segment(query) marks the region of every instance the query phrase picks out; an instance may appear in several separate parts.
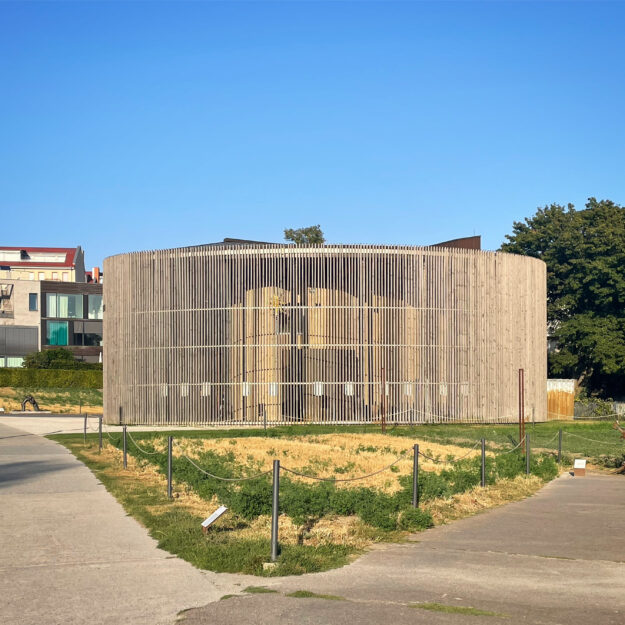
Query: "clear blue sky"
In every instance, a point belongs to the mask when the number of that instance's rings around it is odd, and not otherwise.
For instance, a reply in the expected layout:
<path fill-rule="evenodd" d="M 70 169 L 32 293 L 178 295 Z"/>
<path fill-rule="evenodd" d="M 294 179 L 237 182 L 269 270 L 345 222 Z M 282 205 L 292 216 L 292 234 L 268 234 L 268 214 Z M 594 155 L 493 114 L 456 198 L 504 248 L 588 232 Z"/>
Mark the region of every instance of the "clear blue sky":
<path fill-rule="evenodd" d="M 385 2 L 185 3 L 0 3 L 0 245 L 83 245 L 89 265 L 100 264 L 105 256 L 119 252 L 212 242 L 227 236 L 281 241 L 283 228 L 321 224 L 330 243 L 426 244 L 473 233 L 482 234 L 485 248 L 497 248 L 513 223 L 550 202 L 583 204 L 589 195 L 625 204 L 625 4 L 619 3 Z"/>

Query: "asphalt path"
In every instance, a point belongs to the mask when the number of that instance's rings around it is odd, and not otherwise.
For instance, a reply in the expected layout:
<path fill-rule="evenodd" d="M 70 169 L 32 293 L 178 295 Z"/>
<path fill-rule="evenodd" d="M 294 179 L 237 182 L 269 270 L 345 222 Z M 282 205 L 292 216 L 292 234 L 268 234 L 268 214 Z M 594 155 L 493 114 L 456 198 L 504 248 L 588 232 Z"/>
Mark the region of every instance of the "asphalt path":
<path fill-rule="evenodd" d="M 261 625 L 275 623 L 296 623 L 300 625 L 381 625 L 457 623 L 518 623 L 542 625 L 624 625 L 625 618 L 625 476 L 591 476 L 576 478 L 565 475 L 551 483 L 531 498 L 415 535 L 413 541 L 405 544 L 380 546 L 350 565 L 327 573 L 256 582 L 279 592 L 272 594 L 238 596 L 185 613 L 184 625 Z M 298 590 L 340 596 L 345 600 L 292 598 L 285 595 Z M 487 615 L 472 614 L 475 610 L 491 613 Z"/>

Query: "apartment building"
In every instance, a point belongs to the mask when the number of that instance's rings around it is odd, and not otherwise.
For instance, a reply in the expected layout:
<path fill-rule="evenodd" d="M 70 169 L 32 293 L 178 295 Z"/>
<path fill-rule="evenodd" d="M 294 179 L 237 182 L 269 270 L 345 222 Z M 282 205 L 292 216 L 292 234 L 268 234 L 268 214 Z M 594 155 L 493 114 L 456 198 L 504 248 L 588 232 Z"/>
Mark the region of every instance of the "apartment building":
<path fill-rule="evenodd" d="M 29 247 L 2 247 L 0 249 L 0 280 L 6 279 L 15 280 L 59 280 L 65 282 L 77 282 L 82 283 L 86 282 L 84 259 L 84 253 L 80 246 L 73 248 Z"/>
<path fill-rule="evenodd" d="M 0 367 L 20 367 L 25 355 L 31 352 L 62 346 L 72 351 L 76 358 L 89 362 L 102 362 L 102 316 L 103 312 L 101 274 L 97 267 L 91 272 L 85 272 L 83 251 L 79 246 L 75 248 L 28 248 L 0 247 Z"/>

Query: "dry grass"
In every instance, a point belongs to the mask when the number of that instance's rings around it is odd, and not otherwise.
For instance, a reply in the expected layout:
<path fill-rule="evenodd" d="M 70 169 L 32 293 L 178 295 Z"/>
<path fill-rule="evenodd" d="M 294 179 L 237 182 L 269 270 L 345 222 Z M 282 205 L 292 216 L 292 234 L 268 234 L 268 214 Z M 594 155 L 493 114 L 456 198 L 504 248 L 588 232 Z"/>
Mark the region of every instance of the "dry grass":
<path fill-rule="evenodd" d="M 252 465 L 258 470 L 269 470 L 274 459 L 280 459 L 282 465 L 306 474 L 313 474 L 319 477 L 350 478 L 373 473 L 391 464 L 403 451 L 406 456 L 395 465 L 396 471 L 387 471 L 355 483 L 338 483 L 338 487 L 370 487 L 392 493 L 400 489 L 397 475 L 412 475 L 412 444 L 419 443 L 422 453 L 444 461 L 450 456 L 457 458 L 467 454 L 468 448 L 416 440 L 412 441 L 378 434 L 350 434 L 346 433 L 286 438 L 249 437 L 232 439 L 177 439 L 175 453 L 197 457 L 201 452 L 209 450 L 221 454 L 232 452 L 241 465 Z M 436 463 L 420 458 L 420 468 L 427 471 L 439 471 L 450 466 L 446 463 Z M 477 449 L 469 452 L 468 457 L 478 456 L 481 452 Z M 309 481 L 289 474 L 291 479 Z"/>
<path fill-rule="evenodd" d="M 475 488 L 447 499 L 435 499 L 423 507 L 431 513 L 436 526 L 450 521 L 470 516 L 485 510 L 499 506 L 512 501 L 518 501 L 537 492 L 543 485 L 542 480 L 535 476 L 518 476 L 513 479 L 503 479 L 492 485 L 484 488 L 480 487 Z"/>
<path fill-rule="evenodd" d="M 431 513 L 436 525 L 442 524 L 472 515 L 508 502 L 520 500 L 535 493 L 544 483 L 535 476 L 519 476 L 511 480 L 502 480 L 486 488 L 477 487 L 465 493 L 448 498 L 430 501 L 423 507 Z M 285 514 L 279 517 L 279 533 L 281 543 L 320 546 L 326 544 L 343 544 L 361 551 L 380 539 L 380 533 L 355 517 L 330 516 L 320 519 L 310 530 L 297 525 Z M 352 453 L 361 463 L 360 468 L 370 467 L 373 459 L 359 460 L 360 455 L 352 452 L 364 438 L 370 446 L 379 441 L 377 435 L 331 435 L 316 437 L 314 441 L 263 439 L 237 439 L 237 445 L 230 445 L 229 439 L 201 442 L 217 444 L 209 447 L 202 445 L 201 449 L 232 451 L 235 447 L 240 454 L 266 451 L 270 447 L 275 450 L 287 449 L 287 457 L 299 449 L 298 444 L 302 444 L 302 456 L 299 461 L 309 461 L 319 456 L 319 451 L 305 453 L 305 445 L 312 446 L 321 445 L 322 449 L 336 454 L 337 445 L 343 452 Z M 97 448 L 85 448 L 82 453 L 88 458 L 104 462 L 109 466 L 105 470 L 106 476 L 131 483 L 139 481 L 144 485 L 165 492 L 166 480 L 153 465 L 128 455 L 128 470 L 123 470 L 121 450 L 106 444 L 100 455 Z M 252 539 L 270 535 L 271 521 L 270 516 L 261 516 L 249 523 L 231 514 L 226 514 L 216 521 L 210 531 L 215 532 L 227 531 L 230 538 Z M 215 496 L 209 501 L 201 499 L 186 484 L 174 483 L 176 506 L 181 506 L 194 515 L 204 518 L 221 504 Z M 170 504 L 149 506 L 149 511 L 155 514 L 165 513 Z M 186 453 L 199 448 L 188 444 L 196 441 L 185 439 Z M 440 453 L 450 453 L 448 447 L 430 445 Z M 401 441 L 393 447 L 395 454 L 401 450 Z M 238 445 L 248 441 L 252 442 L 251 446 Z M 397 539 L 406 532 L 395 532 Z M 267 456 L 264 462 L 271 463 L 271 458 Z M 390 474 L 395 482 L 397 474 Z"/>
<path fill-rule="evenodd" d="M 94 405 L 80 404 L 79 398 L 79 391 L 76 389 L 60 390 L 52 389 L 42 389 L 34 391 L 25 391 L 21 389 L 16 389 L 12 387 L 0 387 L 0 404 L 6 412 L 17 411 L 21 411 L 21 402 L 27 394 L 33 394 L 41 410 L 49 411 L 53 413 L 74 413 L 78 414 L 80 410 L 84 414 L 102 414 L 102 404 Z M 32 411 L 31 405 L 27 405 L 27 411 Z"/>

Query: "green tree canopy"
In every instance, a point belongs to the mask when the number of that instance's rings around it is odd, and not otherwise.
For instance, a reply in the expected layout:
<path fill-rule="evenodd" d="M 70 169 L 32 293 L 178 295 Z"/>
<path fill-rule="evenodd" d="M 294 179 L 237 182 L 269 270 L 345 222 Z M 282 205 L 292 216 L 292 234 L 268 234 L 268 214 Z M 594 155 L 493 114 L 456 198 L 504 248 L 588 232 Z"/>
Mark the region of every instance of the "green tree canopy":
<path fill-rule="evenodd" d="M 591 197 L 583 210 L 577 211 L 571 203 L 565 207 L 555 204 L 539 209 L 534 216 L 513 224 L 513 232 L 501 247 L 502 251 L 527 255 L 542 259 L 547 265 L 548 324 L 559 348 L 549 356 L 550 375 L 560 377 L 575 377 L 591 392 L 601 392 L 612 397 L 625 395 L 625 208 L 607 200 L 599 201 Z"/>
<path fill-rule="evenodd" d="M 325 238 L 321 229 L 320 225 L 317 225 L 295 229 L 284 229 L 284 240 L 293 242 L 297 245 L 307 245 L 322 244 L 325 242 Z"/>

